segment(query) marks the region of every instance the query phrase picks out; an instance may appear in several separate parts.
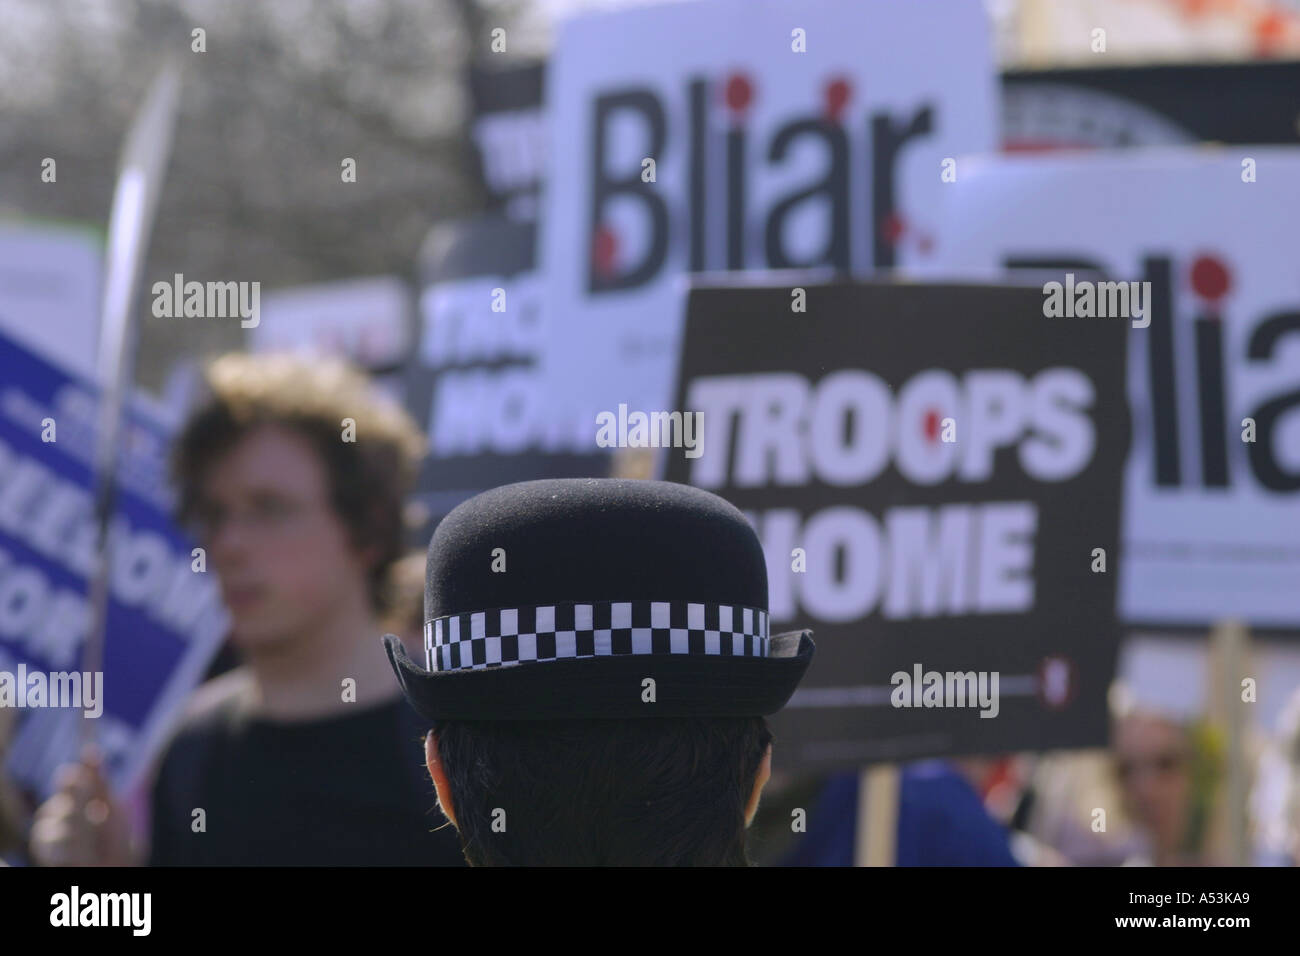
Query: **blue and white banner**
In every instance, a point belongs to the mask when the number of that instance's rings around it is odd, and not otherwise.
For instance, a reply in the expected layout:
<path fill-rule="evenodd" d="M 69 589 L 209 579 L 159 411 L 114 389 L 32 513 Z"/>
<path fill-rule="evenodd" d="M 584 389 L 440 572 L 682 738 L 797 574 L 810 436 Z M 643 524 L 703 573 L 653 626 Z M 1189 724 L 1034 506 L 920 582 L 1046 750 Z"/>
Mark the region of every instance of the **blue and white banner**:
<path fill-rule="evenodd" d="M 69 223 L 18 220 L 0 223 L 0 334 L 11 336 L 21 344 L 76 371 L 93 374 L 100 321 L 103 243 L 92 227 Z"/>
<path fill-rule="evenodd" d="M 96 536 L 92 490 L 92 469 L 99 389 L 0 334 L 0 598 L 0 706 L 20 707 L 19 725 L 5 769 L 17 782 L 43 796 L 49 793 L 57 766 L 76 759 L 80 746 L 79 720 L 94 719 L 110 782 L 119 792 L 133 786 L 150 764 L 176 715 L 226 633 L 227 621 L 214 574 L 207 571 L 205 557 L 174 525 L 166 465 L 170 436 L 160 417 L 139 400 L 133 402 L 123 433 L 112 549 L 111 595 L 102 676 L 82 674 L 81 663 L 91 618 L 86 585 L 94 563 Z M 78 706 L 70 706 L 68 692 L 75 687 Z"/>

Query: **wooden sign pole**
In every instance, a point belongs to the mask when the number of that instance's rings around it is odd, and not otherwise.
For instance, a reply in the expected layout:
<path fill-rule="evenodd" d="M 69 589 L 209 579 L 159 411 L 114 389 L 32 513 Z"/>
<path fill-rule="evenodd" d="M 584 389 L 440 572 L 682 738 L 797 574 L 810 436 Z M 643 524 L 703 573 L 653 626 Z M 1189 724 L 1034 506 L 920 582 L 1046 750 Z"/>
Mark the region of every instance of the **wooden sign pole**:
<path fill-rule="evenodd" d="M 899 766 L 892 764 L 876 764 L 860 770 L 854 861 L 854 866 L 895 866 L 897 858 L 897 835 L 900 783 Z"/>
<path fill-rule="evenodd" d="M 1247 708 L 1242 699 L 1242 680 L 1251 677 L 1249 635 L 1242 622 L 1226 620 L 1217 623 L 1211 634 L 1209 662 L 1210 725 L 1224 744 L 1224 786 L 1221 819 L 1226 839 L 1227 865 L 1249 866 L 1250 858 L 1248 815 L 1249 786 Z"/>

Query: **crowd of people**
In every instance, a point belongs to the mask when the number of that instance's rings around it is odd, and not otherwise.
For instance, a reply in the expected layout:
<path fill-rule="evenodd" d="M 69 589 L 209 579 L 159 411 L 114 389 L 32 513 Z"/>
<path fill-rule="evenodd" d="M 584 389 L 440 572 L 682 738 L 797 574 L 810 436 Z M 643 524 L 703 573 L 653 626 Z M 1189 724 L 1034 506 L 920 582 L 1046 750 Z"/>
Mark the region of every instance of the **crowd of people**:
<path fill-rule="evenodd" d="M 858 843 L 860 774 L 854 770 L 812 780 L 784 775 L 764 717 L 785 703 L 811 655 L 811 641 L 776 652 L 780 637 L 754 632 L 766 662 L 681 653 L 690 672 L 655 671 L 667 699 L 658 721 L 627 717 L 629 704 L 603 689 L 622 680 L 568 661 L 496 669 L 452 666 L 450 644 L 441 672 L 426 655 L 425 624 L 438 610 L 522 605 L 615 595 L 629 575 L 649 576 L 645 540 L 680 549 L 665 515 L 680 515 L 680 536 L 700 522 L 740 554 L 759 547 L 738 512 L 703 491 L 631 480 L 548 485 L 541 496 L 520 484 L 473 500 L 442 523 L 429 552 L 411 551 L 403 515 L 424 440 L 404 412 L 343 363 L 233 353 L 210 364 L 202 396 L 175 440 L 173 463 L 181 518 L 208 555 L 232 619 L 228 641 L 197 688 L 139 793 L 113 793 L 93 750 L 62 771 L 55 794 L 42 803 L 0 780 L 0 853 L 9 864 L 73 865 L 638 863 L 852 865 Z M 895 862 L 899 865 L 1212 865 L 1222 860 L 1222 746 L 1194 725 L 1125 702 L 1120 693 L 1108 751 L 950 758 L 906 764 L 899 773 Z M 1294 717 L 1287 745 L 1259 756 L 1257 789 L 1272 788 L 1271 819 L 1256 819 L 1260 864 L 1300 863 L 1300 718 Z M 571 548 L 575 523 L 610 528 L 621 508 L 640 547 Z M 514 575 L 509 603 L 490 569 L 485 528 L 510 539 L 509 560 L 534 572 Z M 718 604 L 747 606 L 762 562 L 756 565 L 718 582 Z M 741 693 L 724 665 L 771 673 Z M 15 724 L 15 713 L 0 709 L 0 758 Z M 635 517 L 656 494 L 654 527 L 639 530 Z M 659 595 L 682 586 L 660 567 Z M 791 828 L 791 809 L 806 808 L 806 827 Z M 355 441 L 339 439 L 343 419 L 355 421 Z M 712 700 L 673 697 L 684 686 Z M 530 674 L 532 683 L 508 683 L 512 672 Z M 395 634 L 384 658 L 380 635 Z"/>

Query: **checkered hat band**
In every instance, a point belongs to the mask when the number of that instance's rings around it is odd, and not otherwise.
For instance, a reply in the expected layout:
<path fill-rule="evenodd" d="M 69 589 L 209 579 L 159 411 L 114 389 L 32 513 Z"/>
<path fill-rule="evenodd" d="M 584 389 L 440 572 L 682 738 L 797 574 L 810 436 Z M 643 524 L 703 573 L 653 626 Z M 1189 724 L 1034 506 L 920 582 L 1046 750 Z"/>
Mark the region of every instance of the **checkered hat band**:
<path fill-rule="evenodd" d="M 425 622 L 426 669 L 433 671 L 481 669 L 529 662 L 625 655 L 694 655 L 767 657 L 769 649 L 769 620 L 766 610 L 740 606 L 677 601 L 634 601 L 620 602 L 569 603 L 521 608 L 505 608 L 447 616 Z"/>

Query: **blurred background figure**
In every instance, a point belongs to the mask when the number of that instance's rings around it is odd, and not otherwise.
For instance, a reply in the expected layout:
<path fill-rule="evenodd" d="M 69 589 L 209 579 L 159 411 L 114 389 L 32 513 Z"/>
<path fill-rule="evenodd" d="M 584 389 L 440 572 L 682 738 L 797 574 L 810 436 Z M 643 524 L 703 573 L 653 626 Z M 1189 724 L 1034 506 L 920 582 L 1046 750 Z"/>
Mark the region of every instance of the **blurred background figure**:
<path fill-rule="evenodd" d="M 1216 796 L 1219 776 L 1212 744 L 1196 728 L 1154 713 L 1132 708 L 1116 718 L 1112 759 L 1124 811 L 1131 819 L 1144 841 L 1141 849 L 1124 863 L 1131 865 L 1177 866 L 1210 865 L 1216 862 L 1209 844 L 1212 806 Z"/>
<path fill-rule="evenodd" d="M 29 811 L 22 797 L 1 772 L 0 775 L 0 865 L 8 865 L 22 861 L 21 855 L 26 843 Z M 4 765 L 17 717 L 16 710 L 0 707 L 0 768 Z"/>
<path fill-rule="evenodd" d="M 897 865 L 1158 866 L 1203 866 L 1224 864 L 1223 753 L 1215 735 L 1203 721 L 1176 718 L 1134 704 L 1122 686 L 1116 686 L 1112 746 L 1108 749 L 997 757 L 970 757 L 903 764 L 898 798 Z M 780 861 L 782 865 L 853 865 L 858 833 L 860 778 L 857 773 L 832 774 L 811 805 L 807 836 L 793 842 Z M 1272 801 L 1282 836 L 1272 842 L 1277 850 L 1259 862 L 1292 866 L 1300 817 L 1300 739 L 1293 729 L 1278 753 L 1287 757 Z"/>
<path fill-rule="evenodd" d="M 1288 783 L 1284 808 L 1284 845 L 1288 865 L 1300 866 L 1300 689 L 1292 697 L 1288 714 L 1287 731 L 1284 741 L 1284 752 L 1288 773 Z"/>
<path fill-rule="evenodd" d="M 995 763 L 972 758 L 959 761 L 922 761 L 904 765 L 899 776 L 895 866 L 1021 866 L 1011 849 L 1011 836 L 1006 827 L 984 806 L 980 788 L 990 781 Z M 787 866 L 854 866 L 859 824 L 860 774 L 853 772 L 832 775 L 808 814 L 808 833 L 780 863 Z"/>
<path fill-rule="evenodd" d="M 460 865 L 463 861 L 452 831 L 436 832 L 420 755 L 423 723 L 401 698 L 379 639 L 390 568 L 404 552 L 403 505 L 424 441 L 400 407 L 375 394 L 363 376 L 340 361 L 232 355 L 214 362 L 207 376 L 208 393 L 183 428 L 173 454 L 182 518 L 192 525 L 215 571 L 231 618 L 231 640 L 244 664 L 199 688 L 162 757 L 151 795 L 151 838 L 147 849 L 127 835 L 125 814 L 111 797 L 95 763 L 66 769 L 59 791 L 42 806 L 33 830 L 33 855 L 50 864 L 250 865 Z"/>
<path fill-rule="evenodd" d="M 1300 866 L 1300 688 L 1291 697 L 1279 721 L 1279 732 L 1261 754 L 1259 772 L 1253 793 L 1252 810 L 1257 828 L 1257 864 L 1267 866 Z"/>
<path fill-rule="evenodd" d="M 1087 866 L 1180 866 L 1215 865 L 1225 863 L 1224 832 L 1227 824 L 1223 793 L 1223 751 L 1217 736 L 1205 720 L 1185 715 L 1173 716 L 1149 704 L 1136 704 L 1127 688 L 1117 682 L 1112 691 L 1112 739 L 1109 748 L 1043 754 L 1035 760 L 1017 816 L 1024 831 L 1066 863 Z"/>

